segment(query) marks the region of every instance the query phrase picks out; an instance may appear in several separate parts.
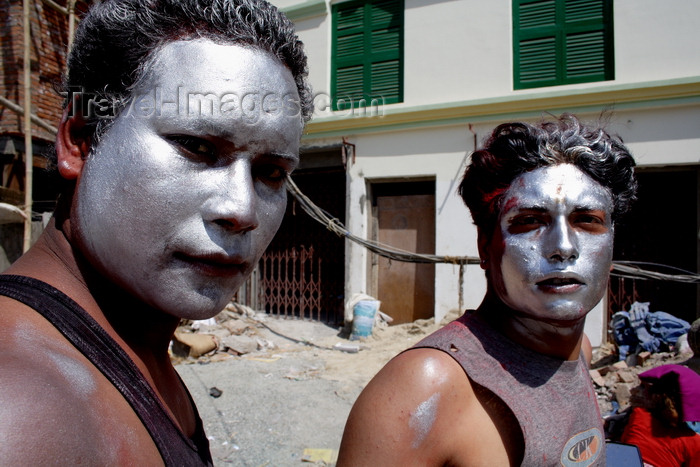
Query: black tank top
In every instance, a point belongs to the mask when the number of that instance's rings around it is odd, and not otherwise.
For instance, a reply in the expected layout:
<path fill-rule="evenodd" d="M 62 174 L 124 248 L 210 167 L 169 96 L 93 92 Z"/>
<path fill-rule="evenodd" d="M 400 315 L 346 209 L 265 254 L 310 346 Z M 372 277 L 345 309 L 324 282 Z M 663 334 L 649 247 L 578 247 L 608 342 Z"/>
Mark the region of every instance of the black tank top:
<path fill-rule="evenodd" d="M 9 275 L 0 275 L 0 294 L 16 300 L 34 309 L 57 328 L 119 391 L 137 414 L 148 431 L 159 451 L 166 466 L 213 466 L 208 443 L 199 414 L 189 392 L 185 389 L 193 408 L 196 421 L 196 430 L 192 439 L 188 438 L 179 428 L 171 418 L 160 400 L 135 364 L 126 353 L 88 313 L 68 296 L 48 284 L 30 277 Z"/>

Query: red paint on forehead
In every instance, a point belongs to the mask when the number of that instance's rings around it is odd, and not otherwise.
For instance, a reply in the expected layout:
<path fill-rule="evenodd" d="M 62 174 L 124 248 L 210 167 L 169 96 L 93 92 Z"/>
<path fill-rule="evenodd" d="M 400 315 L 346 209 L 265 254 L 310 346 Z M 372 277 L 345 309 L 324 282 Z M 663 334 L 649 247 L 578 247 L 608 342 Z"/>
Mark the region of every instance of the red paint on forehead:
<path fill-rule="evenodd" d="M 502 207 L 501 212 L 507 212 L 515 206 L 516 206 L 520 199 L 516 196 L 512 196 L 514 197 L 509 198 L 506 203 Z"/>

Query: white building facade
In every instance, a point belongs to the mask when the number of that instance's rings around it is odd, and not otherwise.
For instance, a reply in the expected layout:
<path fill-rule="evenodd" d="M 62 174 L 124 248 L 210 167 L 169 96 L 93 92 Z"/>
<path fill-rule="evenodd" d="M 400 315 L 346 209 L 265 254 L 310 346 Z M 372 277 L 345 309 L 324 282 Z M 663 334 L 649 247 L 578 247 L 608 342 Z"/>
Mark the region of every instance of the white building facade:
<path fill-rule="evenodd" d="M 275 4 L 290 15 L 306 48 L 317 109 L 303 136 L 303 157 L 317 167 L 343 164 L 345 211 L 337 214 L 352 234 L 412 251 L 444 256 L 477 257 L 476 230 L 456 190 L 470 154 L 497 124 L 508 121 L 534 121 L 569 111 L 588 121 L 597 120 L 603 111 L 612 111 L 608 129 L 622 138 L 634 154 L 649 193 L 661 194 L 662 210 L 643 205 L 641 221 L 659 231 L 644 240 L 638 231 L 626 233 L 615 259 L 647 260 L 649 255 L 661 254 L 652 261 L 698 271 L 698 169 L 700 162 L 700 49 L 700 3 L 688 0 L 346 0 L 274 0 Z M 486 289 L 484 274 L 478 265 L 404 265 L 377 257 L 362 246 L 346 240 L 344 255 L 344 300 L 361 291 L 382 299 L 382 309 L 402 321 L 430 317 L 441 320 L 449 311 L 478 307 Z M 595 346 L 604 341 L 609 304 L 606 298 L 588 318 L 587 332 Z M 697 290 L 693 285 L 681 302 L 668 302 L 668 307 L 683 307 L 684 318 L 697 317 Z M 616 307 L 634 299 L 645 301 L 644 284 L 635 284 Z M 679 296 L 676 292 L 655 291 L 660 297 Z M 645 247 L 635 248 L 636 237 Z"/>

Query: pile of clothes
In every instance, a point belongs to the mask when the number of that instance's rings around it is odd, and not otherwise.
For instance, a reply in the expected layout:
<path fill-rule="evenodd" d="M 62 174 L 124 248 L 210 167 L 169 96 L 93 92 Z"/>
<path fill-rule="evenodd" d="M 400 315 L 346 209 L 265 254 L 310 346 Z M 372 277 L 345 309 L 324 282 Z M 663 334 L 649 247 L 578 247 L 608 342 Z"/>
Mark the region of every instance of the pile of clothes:
<path fill-rule="evenodd" d="M 620 361 L 625 359 L 631 353 L 635 354 L 644 351 L 655 353 L 673 349 L 682 335 L 687 334 L 690 329 L 690 323 L 663 311 L 649 312 L 649 302 L 634 302 L 631 306 L 629 311 L 616 312 L 612 317 L 611 324 L 613 336 L 618 347 Z"/>

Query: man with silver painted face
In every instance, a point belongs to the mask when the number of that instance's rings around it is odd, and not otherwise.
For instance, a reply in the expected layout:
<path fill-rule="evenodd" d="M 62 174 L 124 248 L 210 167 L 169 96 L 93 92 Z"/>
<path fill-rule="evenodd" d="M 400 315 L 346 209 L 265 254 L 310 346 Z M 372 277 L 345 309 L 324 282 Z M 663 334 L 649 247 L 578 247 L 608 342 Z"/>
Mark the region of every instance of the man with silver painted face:
<path fill-rule="evenodd" d="M 107 0 L 95 5 L 81 22 L 69 59 L 64 114 L 56 141 L 56 166 L 64 186 L 54 215 L 38 242 L 0 278 L 0 465 L 211 465 L 212 461 L 200 418 L 188 392 L 170 362 L 168 346 L 180 319 L 207 319 L 221 311 L 255 266 L 280 224 L 286 207 L 285 177 L 298 165 L 301 132 L 312 111 L 305 54 L 289 20 L 264 0 Z"/>
<path fill-rule="evenodd" d="M 390 361 L 367 386 L 351 410 L 340 450 L 338 466 L 508 466 L 578 466 L 605 465 L 604 432 L 595 394 L 588 373 L 586 347 L 591 348 L 584 333 L 585 316 L 605 295 L 612 261 L 614 222 L 628 210 L 635 196 L 634 160 L 623 143 L 600 128 L 583 125 L 575 116 L 567 115 L 535 125 L 510 123 L 497 126 L 483 148 L 473 153 L 459 190 L 477 226 L 479 255 L 487 280 L 487 293 L 477 310 L 472 310 Z"/>

